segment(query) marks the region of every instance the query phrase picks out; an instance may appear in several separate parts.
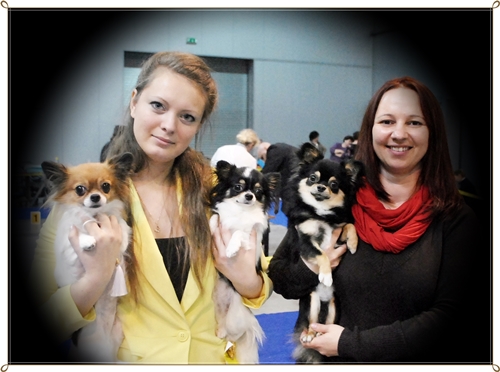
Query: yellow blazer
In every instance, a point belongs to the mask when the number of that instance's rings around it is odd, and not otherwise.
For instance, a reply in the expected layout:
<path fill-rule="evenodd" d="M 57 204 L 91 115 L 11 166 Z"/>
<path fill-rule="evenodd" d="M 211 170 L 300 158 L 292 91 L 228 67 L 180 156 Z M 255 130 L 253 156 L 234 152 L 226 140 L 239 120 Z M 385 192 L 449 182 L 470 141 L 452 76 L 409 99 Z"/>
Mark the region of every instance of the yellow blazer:
<path fill-rule="evenodd" d="M 225 353 L 227 342 L 216 337 L 216 323 L 212 295 L 216 277 L 216 269 L 211 258 L 208 263 L 203 282 L 205 290 L 201 293 L 190 271 L 181 303 L 177 298 L 172 284 L 136 191 L 132 184 L 132 212 L 135 220 L 134 235 L 136 242 L 135 250 L 140 270 L 139 277 L 140 297 L 137 306 L 128 295 L 119 298 L 118 313 L 123 325 L 124 339 L 118 353 L 119 360 L 128 363 L 212 364 L 232 362 Z M 91 311 L 86 317 L 81 317 L 71 297 L 68 287 L 58 289 L 53 276 L 55 261 L 53 245 L 59 212 L 53 208 L 42 228 L 35 255 L 34 268 L 39 268 L 36 283 L 44 288 L 39 289 L 45 298 L 43 308 L 48 320 L 52 322 L 61 341 L 68 339 L 73 332 L 95 319 L 95 312 Z M 259 297 L 251 300 L 243 300 L 248 307 L 259 308 L 272 292 L 272 284 L 266 273 L 263 271 L 264 285 Z M 48 275 L 48 279 L 40 281 L 40 275 Z"/>

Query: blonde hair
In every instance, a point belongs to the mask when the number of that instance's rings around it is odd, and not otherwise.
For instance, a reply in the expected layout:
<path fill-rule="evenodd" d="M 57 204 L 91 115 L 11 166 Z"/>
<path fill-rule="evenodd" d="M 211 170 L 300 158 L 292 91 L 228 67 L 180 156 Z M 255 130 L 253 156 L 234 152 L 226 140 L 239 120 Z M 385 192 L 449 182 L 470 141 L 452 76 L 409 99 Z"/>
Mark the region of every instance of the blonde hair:
<path fill-rule="evenodd" d="M 256 145 L 260 143 L 260 140 L 257 134 L 254 130 L 248 128 L 242 130 L 237 134 L 236 138 L 239 143 L 246 145 L 252 144 Z"/>

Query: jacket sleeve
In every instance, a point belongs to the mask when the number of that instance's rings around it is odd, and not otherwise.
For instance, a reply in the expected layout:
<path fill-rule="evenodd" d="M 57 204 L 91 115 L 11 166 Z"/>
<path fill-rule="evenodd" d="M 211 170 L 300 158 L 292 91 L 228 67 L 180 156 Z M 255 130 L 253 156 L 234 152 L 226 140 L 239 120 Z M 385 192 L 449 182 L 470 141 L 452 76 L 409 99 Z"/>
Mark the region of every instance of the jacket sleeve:
<path fill-rule="evenodd" d="M 489 343 L 489 296 L 474 296 L 471 300 L 470 295 L 482 288 L 488 293 L 484 285 L 489 283 L 489 256 L 488 243 L 476 217 L 469 208 L 465 207 L 463 211 L 450 221 L 443 224 L 441 264 L 433 303 L 429 308 L 410 318 L 400 320 L 390 324 L 364 330 L 357 327 L 350 329 L 344 329 L 339 340 L 338 348 L 340 357 L 356 361 L 395 361 L 400 360 L 411 361 L 415 360 L 460 362 L 464 361 L 479 362 L 478 355 L 487 358 Z"/>
<path fill-rule="evenodd" d="M 47 218 L 43 224 L 38 238 L 30 273 L 29 283 L 32 288 L 33 298 L 35 305 L 39 311 L 40 317 L 40 321 L 50 332 L 56 342 L 63 342 L 71 337 L 72 333 L 84 326 L 95 319 L 95 309 L 85 316 L 87 317 L 82 317 L 74 302 L 70 292 L 70 286 L 67 286 L 59 288 L 54 277 L 54 272 L 56 261 L 54 250 L 54 243 L 56 235 L 56 228 L 62 213 L 57 207 L 53 207 Z"/>
<path fill-rule="evenodd" d="M 258 297 L 252 299 L 248 299 L 242 296 L 243 304 L 250 308 L 256 309 L 260 308 L 269 297 L 272 293 L 273 289 L 273 284 L 269 277 L 267 273 L 267 259 L 262 252 L 261 258 L 262 270 L 260 274 L 263 279 L 263 284 L 261 292 Z"/>
<path fill-rule="evenodd" d="M 289 228 L 269 263 L 269 276 L 272 280 L 275 292 L 282 295 L 285 299 L 298 299 L 308 294 L 317 286 L 319 282 L 317 274 L 310 270 L 300 257 L 298 246 L 298 236 L 295 230 Z"/>

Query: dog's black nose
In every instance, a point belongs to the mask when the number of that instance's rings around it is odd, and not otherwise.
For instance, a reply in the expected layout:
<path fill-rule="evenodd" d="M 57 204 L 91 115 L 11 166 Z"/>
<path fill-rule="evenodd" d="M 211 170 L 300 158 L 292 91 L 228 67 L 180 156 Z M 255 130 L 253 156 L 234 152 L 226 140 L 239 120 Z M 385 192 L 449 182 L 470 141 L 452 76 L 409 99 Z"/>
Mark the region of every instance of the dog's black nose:
<path fill-rule="evenodd" d="M 94 203 L 95 203 L 99 202 L 101 197 L 100 196 L 99 194 L 94 194 L 90 196 L 90 200 Z"/>
<path fill-rule="evenodd" d="M 323 185 L 317 185 L 317 191 L 320 192 L 324 192 L 326 189 L 327 188 Z"/>
<path fill-rule="evenodd" d="M 248 193 L 246 194 L 245 195 L 245 199 L 249 201 L 253 199 L 253 194 L 249 193 Z"/>

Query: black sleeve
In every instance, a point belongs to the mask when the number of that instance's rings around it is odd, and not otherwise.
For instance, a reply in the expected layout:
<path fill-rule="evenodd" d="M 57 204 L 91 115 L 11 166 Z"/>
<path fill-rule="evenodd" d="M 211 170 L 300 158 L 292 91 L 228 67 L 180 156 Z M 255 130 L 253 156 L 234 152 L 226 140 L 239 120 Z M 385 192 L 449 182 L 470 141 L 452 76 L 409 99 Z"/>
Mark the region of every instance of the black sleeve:
<path fill-rule="evenodd" d="M 273 287 L 275 292 L 282 295 L 285 299 L 298 299 L 310 293 L 319 283 L 317 274 L 310 270 L 300 257 L 297 243 L 298 241 L 298 234 L 293 227 L 288 229 L 286 234 L 273 256 L 270 262 L 268 274 L 273 283 Z"/>

